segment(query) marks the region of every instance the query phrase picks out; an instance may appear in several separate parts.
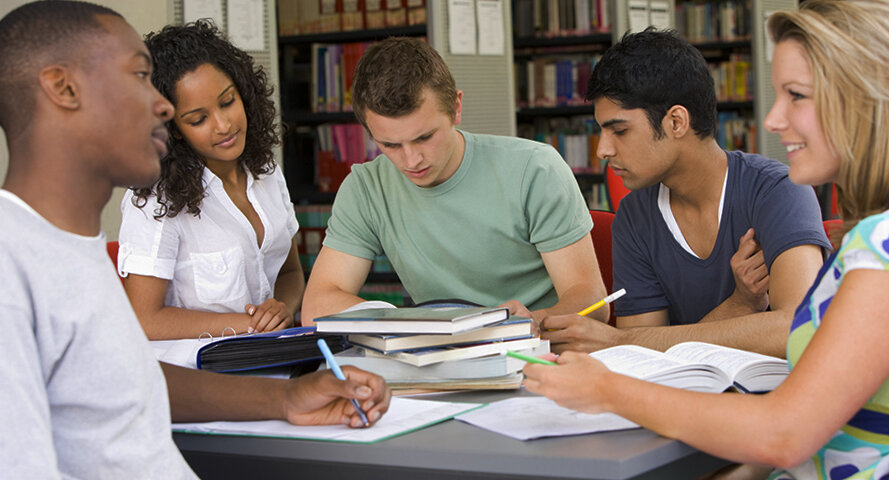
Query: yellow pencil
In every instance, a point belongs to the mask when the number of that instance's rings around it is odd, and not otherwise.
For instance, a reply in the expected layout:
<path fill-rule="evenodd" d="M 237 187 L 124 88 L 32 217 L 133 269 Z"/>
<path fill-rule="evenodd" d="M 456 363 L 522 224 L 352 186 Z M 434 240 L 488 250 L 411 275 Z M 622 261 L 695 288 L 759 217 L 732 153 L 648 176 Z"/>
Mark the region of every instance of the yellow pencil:
<path fill-rule="evenodd" d="M 592 312 L 606 304 L 610 304 L 615 300 L 626 294 L 626 290 L 622 288 L 616 292 L 612 293 L 613 294 L 607 296 L 603 299 L 588 307 L 579 312 L 578 311 L 578 315 L 584 316 Z"/>

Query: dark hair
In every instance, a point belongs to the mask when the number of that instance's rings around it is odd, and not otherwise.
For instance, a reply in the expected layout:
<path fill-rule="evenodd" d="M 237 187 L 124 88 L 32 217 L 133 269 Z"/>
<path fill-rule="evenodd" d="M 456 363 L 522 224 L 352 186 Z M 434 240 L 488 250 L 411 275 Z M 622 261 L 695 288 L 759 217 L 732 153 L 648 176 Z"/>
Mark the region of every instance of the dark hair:
<path fill-rule="evenodd" d="M 428 87 L 436 93 L 442 110 L 453 118 L 456 114 L 457 91 L 455 81 L 443 59 L 431 46 L 422 39 L 406 37 L 392 37 L 369 47 L 359 60 L 355 71 L 353 89 L 353 110 L 358 120 L 366 127 L 365 118 L 366 110 L 388 117 L 398 117 L 412 113 L 420 106 L 423 89 Z"/>
<path fill-rule="evenodd" d="M 176 106 L 176 85 L 183 76 L 206 64 L 214 66 L 231 79 L 242 98 L 248 124 L 245 148 L 239 160 L 255 177 L 272 172 L 276 167 L 273 148 L 279 141 L 275 107 L 271 97 L 274 92 L 262 67 L 254 65 L 252 57 L 226 40 L 213 23 L 207 20 L 200 20 L 181 26 L 166 26 L 159 32 L 146 34 L 146 44 L 155 61 L 155 68 L 151 76 L 152 84 Z M 159 180 L 153 187 L 134 189 L 133 204 L 142 209 L 151 193 L 156 195 L 159 206 L 154 213 L 155 218 L 166 216 L 174 217 L 186 207 L 189 214 L 198 215 L 205 193 L 202 181 L 204 161 L 190 146 L 173 121 L 166 122 L 169 133 L 169 151 L 161 160 L 161 172 Z"/>
<path fill-rule="evenodd" d="M 9 136 L 14 136 L 26 129 L 31 120 L 35 102 L 36 78 L 40 69 L 50 64 L 75 61 L 82 68 L 88 69 L 90 65 L 86 61 L 91 53 L 85 46 L 90 38 L 96 38 L 108 33 L 96 17 L 100 15 L 110 15 L 122 18 L 117 12 L 105 7 L 83 2 L 53 0 L 29 3 L 13 10 L 0 20 L 0 125 Z"/>
<path fill-rule="evenodd" d="M 657 139 L 665 135 L 661 123 L 669 108 L 675 105 L 684 106 L 689 112 L 691 127 L 699 138 L 715 137 L 717 132 L 715 88 L 706 61 L 698 50 L 680 37 L 675 30 L 658 31 L 651 26 L 643 32 L 625 34 L 620 42 L 609 48 L 595 66 L 589 80 L 585 97 L 589 101 L 595 101 L 602 97 L 609 99 L 625 109 L 644 109 Z"/>

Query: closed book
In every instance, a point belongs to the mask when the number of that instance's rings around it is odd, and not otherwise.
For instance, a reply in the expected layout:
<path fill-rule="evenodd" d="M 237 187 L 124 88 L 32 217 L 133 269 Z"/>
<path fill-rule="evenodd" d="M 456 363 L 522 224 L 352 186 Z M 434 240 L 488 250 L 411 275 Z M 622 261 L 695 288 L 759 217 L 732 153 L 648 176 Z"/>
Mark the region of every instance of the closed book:
<path fill-rule="evenodd" d="M 511 340 L 473 344 L 461 346 L 451 346 L 435 348 L 430 348 L 391 353 L 386 355 L 396 360 L 412 365 L 421 367 L 447 361 L 476 358 L 491 355 L 505 354 L 509 350 L 517 351 L 537 347 L 540 343 L 540 337 L 531 337 Z"/>
<path fill-rule="evenodd" d="M 519 372 L 527 362 L 503 354 L 469 359 L 448 361 L 420 367 L 404 363 L 381 354 L 357 347 L 353 347 L 334 355 L 341 366 L 350 365 L 383 377 L 387 382 L 400 383 L 442 380 L 460 380 L 502 377 Z M 526 355 L 537 356 L 549 353 L 549 342 L 543 339 L 536 348 L 523 349 L 518 352 Z"/>
<path fill-rule="evenodd" d="M 283 366 L 323 359 L 322 354 L 316 343 L 318 338 L 324 338 L 333 352 L 342 351 L 345 346 L 345 338 L 340 335 L 325 335 L 315 334 L 315 327 L 296 327 L 277 331 L 228 337 L 208 343 L 198 349 L 196 362 L 197 368 L 217 372 L 235 372 Z"/>
<path fill-rule="evenodd" d="M 355 310 L 313 319 L 319 332 L 340 333 L 426 333 L 453 334 L 468 331 L 505 320 L 510 316 L 507 308 L 467 307 L 445 307 L 437 308 L 409 307 L 393 309 L 388 308 Z"/>
<path fill-rule="evenodd" d="M 386 335 L 352 334 L 347 336 L 348 342 L 386 353 L 429 347 L 451 345 L 455 346 L 488 341 L 502 340 L 527 337 L 531 335 L 531 318 L 512 316 L 510 318 L 501 322 L 463 333 L 452 335 Z"/>

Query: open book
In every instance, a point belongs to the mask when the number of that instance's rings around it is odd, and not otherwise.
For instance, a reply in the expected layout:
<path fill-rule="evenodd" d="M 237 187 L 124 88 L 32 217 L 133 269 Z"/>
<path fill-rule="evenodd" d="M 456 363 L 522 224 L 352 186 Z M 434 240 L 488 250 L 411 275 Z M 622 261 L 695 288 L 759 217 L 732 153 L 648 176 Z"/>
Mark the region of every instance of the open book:
<path fill-rule="evenodd" d="M 786 360 L 760 354 L 702 342 L 685 342 L 673 346 L 664 353 L 635 345 L 622 345 L 594 352 L 589 355 L 601 361 L 612 371 L 652 382 L 683 389 L 705 392 L 721 392 L 733 386 L 743 393 L 756 393 L 770 391 L 779 385 L 789 373 L 789 368 Z"/>

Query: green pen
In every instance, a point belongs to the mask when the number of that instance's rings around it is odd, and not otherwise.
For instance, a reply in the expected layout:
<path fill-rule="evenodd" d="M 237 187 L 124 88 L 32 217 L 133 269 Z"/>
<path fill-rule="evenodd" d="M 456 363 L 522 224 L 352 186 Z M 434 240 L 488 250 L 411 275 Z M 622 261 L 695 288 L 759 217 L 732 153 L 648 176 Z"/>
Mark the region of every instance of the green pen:
<path fill-rule="evenodd" d="M 558 365 L 557 363 L 539 358 L 526 355 L 522 354 L 512 351 L 507 351 L 505 355 L 512 357 L 522 360 L 529 363 L 533 363 L 553 366 Z"/>

